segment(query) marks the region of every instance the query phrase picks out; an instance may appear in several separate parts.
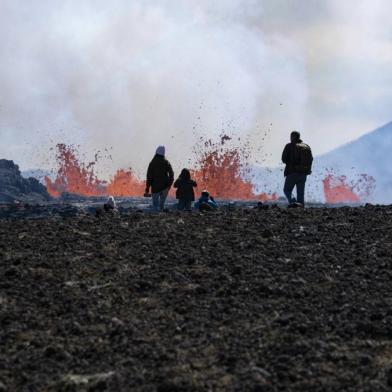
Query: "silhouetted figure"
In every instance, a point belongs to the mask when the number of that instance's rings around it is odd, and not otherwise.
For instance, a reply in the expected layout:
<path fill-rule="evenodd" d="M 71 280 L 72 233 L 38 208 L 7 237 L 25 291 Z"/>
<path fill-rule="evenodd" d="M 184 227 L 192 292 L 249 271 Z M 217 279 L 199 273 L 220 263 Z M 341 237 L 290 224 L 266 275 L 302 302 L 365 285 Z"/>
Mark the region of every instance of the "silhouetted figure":
<path fill-rule="evenodd" d="M 284 172 L 285 178 L 286 176 L 284 187 L 284 193 L 287 198 L 289 205 L 293 206 L 297 203 L 304 207 L 305 202 L 304 200 L 305 186 L 307 175 L 311 174 L 311 170 L 313 158 L 312 155 L 311 148 L 300 139 L 300 132 L 294 131 L 290 134 L 291 142 L 285 146 L 282 156 L 282 160 L 286 165 Z M 292 197 L 292 193 L 295 186 L 296 186 L 297 195 L 297 199 Z"/>
<path fill-rule="evenodd" d="M 197 183 L 191 179 L 191 175 L 188 169 L 184 168 L 181 172 L 180 176 L 174 183 L 174 188 L 177 188 L 176 195 L 177 200 L 178 198 L 178 207 L 177 205 L 178 210 L 186 210 L 191 211 L 192 203 L 195 199 L 194 189 L 193 188 L 197 186 Z"/>
<path fill-rule="evenodd" d="M 217 205 L 213 197 L 208 194 L 210 193 L 206 190 L 203 190 L 200 197 L 198 200 L 195 204 L 195 208 L 200 210 L 201 211 L 209 211 L 217 209 Z"/>
<path fill-rule="evenodd" d="M 165 157 L 165 146 L 158 146 L 154 157 L 148 166 L 146 186 L 145 194 L 148 195 L 151 187 L 153 209 L 157 211 L 163 211 L 165 202 L 169 191 L 174 179 L 174 173 L 171 165 Z"/>

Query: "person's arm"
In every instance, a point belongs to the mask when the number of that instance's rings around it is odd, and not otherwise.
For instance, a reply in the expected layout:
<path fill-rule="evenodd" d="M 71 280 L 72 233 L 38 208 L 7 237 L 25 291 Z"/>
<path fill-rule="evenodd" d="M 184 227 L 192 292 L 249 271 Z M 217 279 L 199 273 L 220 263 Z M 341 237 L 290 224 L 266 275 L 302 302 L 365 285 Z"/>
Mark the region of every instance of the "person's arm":
<path fill-rule="evenodd" d="M 178 188 L 180 180 L 181 179 L 177 179 L 174 183 L 173 187 L 174 185 L 174 188 Z"/>
<path fill-rule="evenodd" d="M 145 193 L 149 193 L 150 188 L 152 184 L 152 177 L 153 173 L 152 172 L 152 167 L 151 162 L 148 167 L 146 179 L 146 186 Z"/>
<path fill-rule="evenodd" d="M 310 152 L 311 162 L 313 162 L 313 157 L 311 148 L 309 147 Z"/>
<path fill-rule="evenodd" d="M 171 187 L 172 183 L 173 185 L 174 177 L 174 173 L 171 165 L 169 161 L 167 161 L 167 171 L 169 178 L 169 182 L 168 187 Z"/>
<path fill-rule="evenodd" d="M 217 204 L 212 196 L 210 196 L 210 199 L 208 203 L 215 209 L 217 208 Z"/>
<path fill-rule="evenodd" d="M 287 144 L 284 149 L 282 155 L 282 161 L 284 164 L 288 164 L 289 156 L 289 144 Z"/>

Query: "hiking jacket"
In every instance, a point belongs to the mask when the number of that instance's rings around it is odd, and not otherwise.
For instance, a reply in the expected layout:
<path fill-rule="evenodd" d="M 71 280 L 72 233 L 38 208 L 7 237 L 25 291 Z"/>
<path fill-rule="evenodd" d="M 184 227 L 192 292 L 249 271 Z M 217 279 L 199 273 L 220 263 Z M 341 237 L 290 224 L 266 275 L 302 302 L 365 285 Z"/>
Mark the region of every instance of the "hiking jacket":
<path fill-rule="evenodd" d="M 285 176 L 296 173 L 307 174 L 307 175 L 311 173 L 311 171 L 298 169 L 298 165 L 300 164 L 300 158 L 296 152 L 296 144 L 299 143 L 304 144 L 302 140 L 301 139 L 296 143 L 290 143 L 286 144 L 282 154 L 282 162 L 287 165 L 286 166 L 284 172 L 284 176 Z"/>
<path fill-rule="evenodd" d="M 156 154 L 148 166 L 146 186 L 147 190 L 151 187 L 151 192 L 156 193 L 160 192 L 171 186 L 173 182 L 174 178 L 174 173 L 171 165 L 167 159 L 164 156 Z"/>
<path fill-rule="evenodd" d="M 208 204 L 210 206 L 214 209 L 216 209 L 218 207 L 215 201 L 212 200 L 208 197 L 203 197 L 203 196 L 198 199 L 199 200 L 195 203 L 194 207 L 197 209 L 201 207 L 199 206 L 204 203 Z"/>
<path fill-rule="evenodd" d="M 188 202 L 190 201 L 194 201 L 195 199 L 194 189 L 193 188 L 197 186 L 196 182 L 190 179 L 184 180 L 186 179 L 178 178 L 174 183 L 174 188 L 177 188 L 176 194 L 176 198 L 182 201 Z"/>

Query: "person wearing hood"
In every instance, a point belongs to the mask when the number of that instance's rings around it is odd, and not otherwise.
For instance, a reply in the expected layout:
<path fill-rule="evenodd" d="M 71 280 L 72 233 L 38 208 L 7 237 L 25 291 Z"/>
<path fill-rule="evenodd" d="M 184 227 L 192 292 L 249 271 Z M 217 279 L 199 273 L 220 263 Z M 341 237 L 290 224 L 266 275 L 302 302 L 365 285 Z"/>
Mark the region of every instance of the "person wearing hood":
<path fill-rule="evenodd" d="M 148 167 L 147 174 L 146 187 L 145 191 L 148 195 L 151 187 L 153 209 L 157 211 L 163 211 L 165 202 L 169 191 L 174 179 L 174 173 L 171 164 L 165 157 L 165 147 L 161 145 L 157 147 L 155 155 Z"/>
<path fill-rule="evenodd" d="M 194 187 L 197 187 L 197 183 L 193 180 L 192 180 L 190 172 L 188 169 L 184 168 L 181 172 L 180 176 L 174 183 L 174 188 L 176 188 L 176 197 L 178 200 L 178 207 L 177 205 L 178 210 L 185 210 L 190 211 L 192 206 L 192 202 L 195 200 Z"/>
<path fill-rule="evenodd" d="M 285 180 L 284 189 L 284 193 L 291 207 L 304 207 L 305 202 L 304 198 L 306 178 L 311 172 L 312 163 L 313 159 L 312 155 L 311 148 L 301 140 L 299 132 L 293 131 L 290 136 L 290 142 L 286 145 L 282 154 L 282 161 L 286 166 L 284 172 Z M 297 199 L 292 196 L 293 188 L 296 187 Z"/>

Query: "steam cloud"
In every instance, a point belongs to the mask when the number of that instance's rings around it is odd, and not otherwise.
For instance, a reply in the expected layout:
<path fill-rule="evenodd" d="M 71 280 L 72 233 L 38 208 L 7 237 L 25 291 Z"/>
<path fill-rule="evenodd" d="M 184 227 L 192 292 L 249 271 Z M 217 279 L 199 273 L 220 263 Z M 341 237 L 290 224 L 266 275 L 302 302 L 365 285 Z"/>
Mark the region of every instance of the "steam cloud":
<path fill-rule="evenodd" d="M 113 146 L 113 164 L 104 168 L 108 174 L 115 168 L 133 166 L 141 175 L 157 144 L 167 144 L 169 156 L 177 167 L 186 165 L 194 142 L 194 133 L 214 136 L 223 131 L 240 131 L 259 143 L 259 135 L 272 126 L 272 131 L 266 141 L 273 156 L 266 163 L 277 163 L 282 145 L 292 129 L 304 130 L 307 138 L 317 152 L 347 140 L 386 121 L 392 99 L 391 90 L 383 89 L 385 80 L 374 74 L 390 64 L 391 56 L 383 52 L 391 46 L 378 19 L 390 8 L 388 0 L 337 1 L 229 0 L 133 0 L 100 0 L 68 1 L 42 0 L 38 3 L 25 0 L 3 0 L 0 4 L 0 53 L 2 60 L 0 67 L 1 100 L 0 111 L 1 155 L 14 159 L 23 167 L 44 166 L 47 151 L 56 142 L 64 141 L 83 144 L 83 150 L 92 151 L 107 146 Z M 366 65 L 378 65 L 365 79 L 369 86 L 376 79 L 372 108 L 363 113 L 364 100 L 349 100 L 359 93 L 354 87 Z M 348 63 L 344 57 L 349 47 L 356 65 L 359 56 L 371 48 L 373 54 L 384 53 L 381 59 L 366 59 L 354 71 L 347 69 L 339 73 L 339 62 Z M 357 19 L 365 28 L 366 36 L 357 52 L 355 43 L 364 37 L 355 24 Z M 337 139 L 323 141 L 327 129 Z M 339 137 L 346 126 L 354 133 Z M 384 37 L 376 47 L 373 34 Z M 358 122 L 354 121 L 359 109 L 362 113 Z M 341 82 L 349 75 L 350 86 Z M 334 86 L 340 88 L 334 100 Z M 362 128 L 355 128 L 360 121 Z"/>
<path fill-rule="evenodd" d="M 11 0 L 1 6 L 16 19 L 8 22 L 8 39 L 15 43 L 14 35 L 24 39 L 22 45 L 8 48 L 13 55 L 7 57 L 11 63 L 3 67 L 0 77 L 8 92 L 3 114 L 2 128 L 12 127 L 18 118 L 19 133 L 25 134 L 37 129 L 45 136 L 45 130 L 59 140 L 65 133 L 67 139 L 82 143 L 90 149 L 113 145 L 115 167 L 133 164 L 138 171 L 143 171 L 157 144 L 167 144 L 170 157 L 179 165 L 185 164 L 194 142 L 193 130 L 200 134 L 218 135 L 222 130 L 261 133 L 272 121 L 274 109 L 283 112 L 279 102 L 291 102 L 290 108 L 280 120 L 282 129 L 302 124 L 303 106 L 306 101 L 306 87 L 302 57 L 292 49 L 288 50 L 289 42 L 279 38 L 267 43 L 262 30 L 251 22 L 262 15 L 263 9 L 258 1 L 189 1 L 185 2 L 153 1 L 116 1 L 110 5 L 103 1 L 41 2 L 37 12 L 37 6 L 23 1 Z M 21 37 L 22 23 L 26 23 Z"/>

